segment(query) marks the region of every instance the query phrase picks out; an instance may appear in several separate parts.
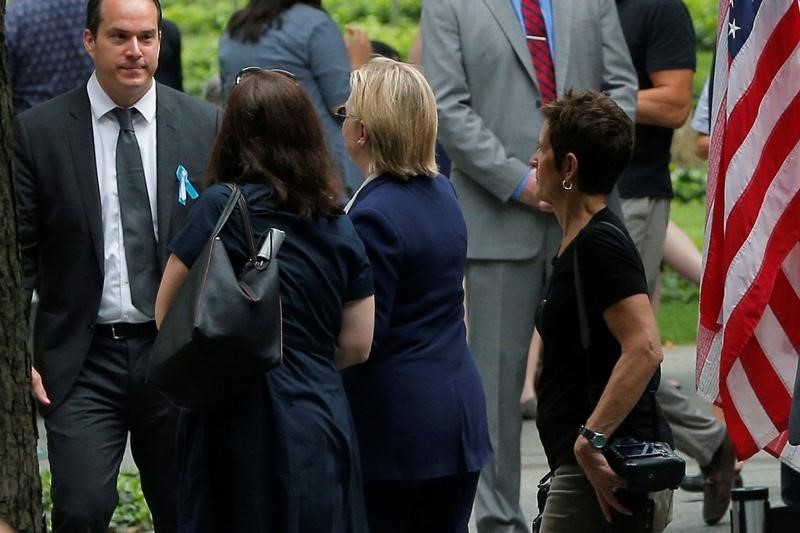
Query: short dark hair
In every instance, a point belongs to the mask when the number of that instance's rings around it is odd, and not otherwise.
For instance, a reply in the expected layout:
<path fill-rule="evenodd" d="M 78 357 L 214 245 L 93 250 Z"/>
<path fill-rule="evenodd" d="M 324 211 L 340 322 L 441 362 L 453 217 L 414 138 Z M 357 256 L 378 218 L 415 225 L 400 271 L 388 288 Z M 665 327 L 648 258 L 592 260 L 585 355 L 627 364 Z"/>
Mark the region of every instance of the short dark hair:
<path fill-rule="evenodd" d="M 372 40 L 371 43 L 373 49 L 373 53 L 376 55 L 388 58 L 397 61 L 402 61 L 400 54 L 397 50 L 390 45 L 384 42 L 376 40 Z"/>
<path fill-rule="evenodd" d="M 597 91 L 584 91 L 568 90 L 562 97 L 544 106 L 542 110 L 549 132 L 549 141 L 553 150 L 556 167 L 560 168 L 567 154 L 572 152 L 579 162 L 577 184 L 580 190 L 587 194 L 610 194 L 617 179 L 629 163 L 633 149 L 634 131 L 633 122 L 611 98 Z"/>
<path fill-rule="evenodd" d="M 266 183 L 271 185 L 276 204 L 302 217 L 318 216 L 331 218 L 343 213 L 337 201 L 340 191 L 339 181 L 327 148 L 321 124 L 311 101 L 304 89 L 294 80 L 279 73 L 263 70 L 248 75 L 233 87 L 228 98 L 222 123 L 211 154 L 207 176 L 207 185 L 223 182 L 234 183 Z"/>
<path fill-rule="evenodd" d="M 86 14 L 86 28 L 89 29 L 92 34 L 96 36 L 101 20 L 101 10 L 102 0 L 88 0 Z M 158 14 L 158 28 L 160 31 L 162 24 L 162 8 L 159 0 L 152 0 L 156 6 Z"/>

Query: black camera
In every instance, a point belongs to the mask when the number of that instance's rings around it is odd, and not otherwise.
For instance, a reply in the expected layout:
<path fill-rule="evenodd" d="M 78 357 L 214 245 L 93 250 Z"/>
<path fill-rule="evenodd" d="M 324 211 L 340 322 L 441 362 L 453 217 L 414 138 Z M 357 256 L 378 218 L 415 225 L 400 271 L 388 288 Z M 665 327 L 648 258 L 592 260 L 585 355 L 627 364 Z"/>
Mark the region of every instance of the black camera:
<path fill-rule="evenodd" d="M 666 489 L 674 489 L 678 487 L 685 474 L 685 461 L 677 456 L 670 446 L 663 442 L 653 442 L 641 441 L 630 438 L 613 439 L 606 447 L 604 453 L 612 468 L 625 482 L 625 489 L 631 492 L 641 493 L 654 492 Z"/>

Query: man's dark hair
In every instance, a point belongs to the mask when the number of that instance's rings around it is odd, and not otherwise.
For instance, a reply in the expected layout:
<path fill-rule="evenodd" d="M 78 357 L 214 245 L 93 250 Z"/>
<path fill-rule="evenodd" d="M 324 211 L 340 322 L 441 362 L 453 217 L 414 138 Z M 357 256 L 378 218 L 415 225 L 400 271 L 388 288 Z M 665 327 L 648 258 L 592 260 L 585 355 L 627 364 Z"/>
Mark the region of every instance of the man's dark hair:
<path fill-rule="evenodd" d="M 340 192 L 339 183 L 314 106 L 304 89 L 295 81 L 279 73 L 263 70 L 248 75 L 232 88 L 227 102 L 223 119 L 209 162 L 206 185 L 223 182 L 232 183 L 266 183 L 271 186 L 276 204 L 302 217 L 320 216 L 330 218 L 343 213 L 337 201 Z"/>
<path fill-rule="evenodd" d="M 88 0 L 87 7 L 86 24 L 86 28 L 90 30 L 92 34 L 96 36 L 101 20 L 101 10 L 102 0 Z M 157 8 L 158 16 L 158 29 L 161 30 L 162 20 L 162 8 L 159 0 L 153 0 L 153 1 Z"/>
<path fill-rule="evenodd" d="M 377 55 L 391 59 L 397 61 L 402 61 L 400 54 L 397 50 L 388 44 L 382 41 L 372 40 L 371 43 L 373 49 L 373 53 Z"/>
<path fill-rule="evenodd" d="M 321 0 L 250 0 L 247 6 L 233 14 L 229 20 L 226 29 L 231 37 L 242 42 L 257 42 L 264 31 L 274 24 L 276 28 L 280 28 L 281 22 L 280 15 L 295 4 L 305 4 L 323 11 Z"/>
<path fill-rule="evenodd" d="M 567 154 L 572 152 L 578 161 L 577 187 L 586 194 L 610 194 L 616 181 L 629 163 L 633 150 L 634 127 L 632 121 L 612 99 L 598 91 L 577 91 L 569 90 L 560 98 L 544 106 L 542 110 L 549 130 L 549 141 L 553 150 L 556 168 L 560 168 Z"/>

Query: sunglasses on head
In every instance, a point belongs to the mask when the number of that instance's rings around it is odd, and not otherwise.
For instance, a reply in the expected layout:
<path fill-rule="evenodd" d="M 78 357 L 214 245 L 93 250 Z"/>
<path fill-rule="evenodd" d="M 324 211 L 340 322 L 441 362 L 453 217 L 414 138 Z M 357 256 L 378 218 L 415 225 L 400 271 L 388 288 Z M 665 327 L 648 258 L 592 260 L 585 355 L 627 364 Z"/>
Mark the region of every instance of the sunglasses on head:
<path fill-rule="evenodd" d="M 355 115 L 347 114 L 345 106 L 340 106 L 333 115 L 334 119 L 342 126 L 347 118 L 355 119 L 359 118 Z"/>
<path fill-rule="evenodd" d="M 276 73 L 285 76 L 296 83 L 297 81 L 296 76 L 292 73 L 286 70 L 274 68 L 265 68 L 254 66 L 249 66 L 240 70 L 236 76 L 235 79 L 234 85 L 238 85 L 241 81 L 249 76 L 258 72 L 265 71 Z"/>

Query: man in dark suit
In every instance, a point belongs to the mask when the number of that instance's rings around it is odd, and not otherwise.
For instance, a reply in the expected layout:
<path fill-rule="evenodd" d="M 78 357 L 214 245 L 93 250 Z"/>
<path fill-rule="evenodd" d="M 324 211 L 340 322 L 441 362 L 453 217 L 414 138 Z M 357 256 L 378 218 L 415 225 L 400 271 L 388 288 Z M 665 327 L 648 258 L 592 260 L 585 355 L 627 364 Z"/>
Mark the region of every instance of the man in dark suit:
<path fill-rule="evenodd" d="M 19 115 L 14 124 L 15 173 L 26 290 L 36 289 L 41 299 L 34 329 L 33 388 L 46 424 L 52 480 L 53 530 L 105 532 L 117 502 L 116 478 L 128 435 L 157 531 L 175 530 L 175 409 L 145 381 L 147 359 L 156 331 L 152 311 L 169 240 L 179 229 L 192 202 L 218 124 L 216 109 L 153 81 L 159 55 L 161 10 L 158 0 L 88 0 L 84 45 L 96 68 L 87 84 Z"/>

